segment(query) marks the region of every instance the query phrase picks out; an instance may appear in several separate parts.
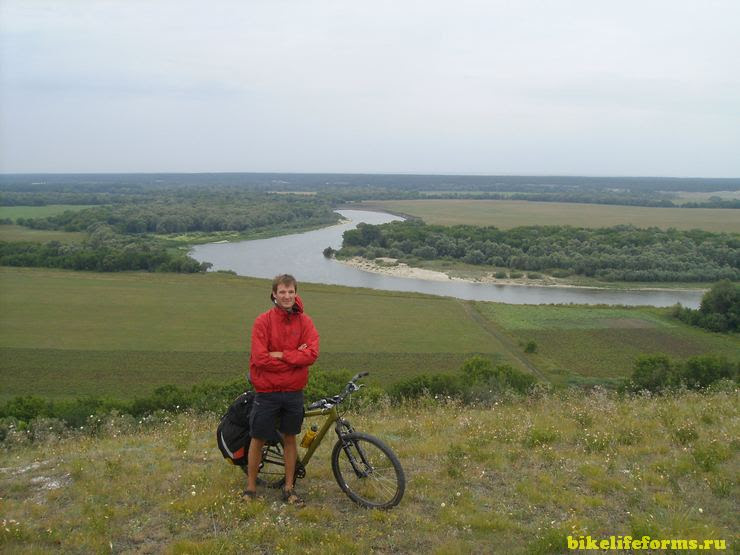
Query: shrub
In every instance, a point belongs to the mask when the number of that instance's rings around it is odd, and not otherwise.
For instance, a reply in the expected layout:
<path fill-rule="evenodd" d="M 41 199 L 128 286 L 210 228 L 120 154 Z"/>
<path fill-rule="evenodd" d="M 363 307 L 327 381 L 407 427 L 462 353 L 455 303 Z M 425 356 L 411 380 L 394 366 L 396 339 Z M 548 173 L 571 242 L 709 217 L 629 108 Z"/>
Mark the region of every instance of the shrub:
<path fill-rule="evenodd" d="M 461 398 L 466 402 L 481 401 L 509 390 L 519 393 L 528 393 L 536 382 L 534 377 L 508 365 L 498 365 L 494 367 L 491 361 L 481 356 L 474 356 L 464 362 L 460 370 L 460 375 L 445 374 L 421 375 L 394 384 L 389 391 L 389 395 L 395 400 L 416 398 L 426 395 L 434 395 L 453 396 Z"/>
<path fill-rule="evenodd" d="M 659 391 L 676 383 L 675 372 L 670 360 L 666 355 L 641 355 L 635 363 L 633 373 L 631 378 L 634 391 L 645 390 L 654 392 Z"/>
<path fill-rule="evenodd" d="M 740 284 L 734 284 L 726 279 L 717 283 L 703 296 L 699 310 L 694 310 L 676 305 L 671 312 L 673 316 L 689 324 L 718 332 L 732 332 L 740 330 Z"/>
<path fill-rule="evenodd" d="M 724 380 L 737 381 L 740 370 L 740 363 L 729 361 L 725 358 L 712 355 L 702 355 L 690 358 L 684 361 L 672 361 L 665 355 L 641 355 L 636 362 L 631 379 L 630 387 L 634 391 L 647 390 L 653 392 L 657 392 L 682 386 L 691 389 L 702 389 Z"/>

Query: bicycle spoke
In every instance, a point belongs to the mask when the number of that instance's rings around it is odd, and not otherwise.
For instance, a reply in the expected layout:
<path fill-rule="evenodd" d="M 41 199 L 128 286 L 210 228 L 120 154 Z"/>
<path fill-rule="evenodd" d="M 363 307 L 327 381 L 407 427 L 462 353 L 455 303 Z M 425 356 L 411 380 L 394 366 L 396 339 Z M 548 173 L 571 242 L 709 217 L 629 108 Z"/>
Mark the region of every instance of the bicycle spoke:
<path fill-rule="evenodd" d="M 375 437 L 357 433 L 346 436 L 343 441 L 337 444 L 333 458 L 336 476 L 342 488 L 354 501 L 364 506 L 386 508 L 397 504 L 403 492 L 405 480 L 400 465 L 390 450 Z"/>

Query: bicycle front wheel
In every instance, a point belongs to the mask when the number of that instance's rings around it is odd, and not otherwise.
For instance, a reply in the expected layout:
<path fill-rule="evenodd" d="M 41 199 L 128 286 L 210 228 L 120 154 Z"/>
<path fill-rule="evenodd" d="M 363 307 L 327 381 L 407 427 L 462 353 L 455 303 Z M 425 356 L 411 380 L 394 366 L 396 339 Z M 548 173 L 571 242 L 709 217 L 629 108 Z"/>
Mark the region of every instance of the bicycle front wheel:
<path fill-rule="evenodd" d="M 393 507 L 399 503 L 405 491 L 405 476 L 399 460 L 391 449 L 379 439 L 369 434 L 354 432 L 341 437 L 335 445 L 332 454 L 332 469 L 339 486 L 354 502 L 363 507 L 386 509 Z"/>

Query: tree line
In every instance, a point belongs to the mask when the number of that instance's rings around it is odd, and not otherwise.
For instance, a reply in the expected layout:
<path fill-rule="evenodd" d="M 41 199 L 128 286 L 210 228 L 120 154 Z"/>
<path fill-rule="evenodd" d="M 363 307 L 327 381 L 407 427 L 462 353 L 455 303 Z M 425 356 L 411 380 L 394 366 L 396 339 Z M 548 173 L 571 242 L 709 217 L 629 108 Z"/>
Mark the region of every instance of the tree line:
<path fill-rule="evenodd" d="M 205 272 L 212 264 L 198 262 L 183 252 L 172 250 L 153 240 L 116 234 L 108 225 L 100 224 L 91 230 L 89 238 L 80 244 L 64 244 L 58 241 L 52 241 L 45 243 L 0 241 L 0 265 L 9 266 L 57 268 L 84 271 L 112 272 L 121 271 L 136 271 L 188 273 Z"/>
<path fill-rule="evenodd" d="M 233 231 L 240 232 L 262 230 L 278 226 L 299 226 L 303 227 L 327 225 L 337 222 L 339 218 L 328 203 L 293 195 L 271 195 L 263 193 L 220 195 L 205 193 L 201 195 L 158 197 L 133 203 L 98 206 L 76 211 L 67 211 L 57 215 L 40 218 L 18 218 L 15 223 L 35 229 L 47 229 L 69 231 L 85 231 L 94 224 L 104 223 L 112 227 L 116 232 L 125 234 Z"/>
<path fill-rule="evenodd" d="M 15 223 L 34 229 L 87 233 L 87 239 L 80 244 L 65 244 L 55 241 L 44 244 L 29 242 L 0 242 L 0 265 L 46 267 L 98 271 L 133 271 L 203 272 L 211 265 L 199 263 L 182 252 L 172 249 L 162 235 L 194 232 L 209 233 L 225 231 L 240 233 L 267 233 L 324 226 L 337 222 L 340 218 L 328 202 L 304 196 L 272 194 L 228 189 L 185 188 L 181 189 L 156 189 L 149 191 L 137 191 L 127 187 L 122 195 L 86 192 L 82 195 L 100 195 L 99 200 L 112 198 L 115 202 L 40 218 L 17 218 Z M 69 193 L 48 191 L 35 194 L 44 200 L 59 200 L 56 195 Z M 82 200 L 73 195 L 75 201 Z"/>
<path fill-rule="evenodd" d="M 336 255 L 341 258 L 359 256 L 370 259 L 381 257 L 395 258 L 413 265 L 420 260 L 446 260 L 481 266 L 547 273 L 558 278 L 573 274 L 594 277 L 605 281 L 696 282 L 740 279 L 740 238 L 737 234 L 713 233 L 704 231 L 649 228 L 641 229 L 628 225 L 592 229 L 567 226 L 529 226 L 506 230 L 496 228 L 461 225 L 452 226 L 428 225 L 420 221 L 405 221 L 379 225 L 360 224 L 357 228 L 344 233 L 342 247 Z"/>
<path fill-rule="evenodd" d="M 275 192 L 315 192 L 315 198 L 333 205 L 364 200 L 443 199 L 503 199 L 548 202 L 562 202 L 665 207 L 740 208 L 740 200 L 715 197 L 703 202 L 675 203 L 676 191 L 737 191 L 740 187 L 740 179 L 668 178 L 605 178 L 570 176 L 487 176 L 316 174 L 233 173 L 229 174 L 112 174 L 0 175 L 0 205 L 88 204 L 95 205 L 150 201 L 158 197 L 182 198 L 201 195 L 206 190 L 217 196 Z"/>

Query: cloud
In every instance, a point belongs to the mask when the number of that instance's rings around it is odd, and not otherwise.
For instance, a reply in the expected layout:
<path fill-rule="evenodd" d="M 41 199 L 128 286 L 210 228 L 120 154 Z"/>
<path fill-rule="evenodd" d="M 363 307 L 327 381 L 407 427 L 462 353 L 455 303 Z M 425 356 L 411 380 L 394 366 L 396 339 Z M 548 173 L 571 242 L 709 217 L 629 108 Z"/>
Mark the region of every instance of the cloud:
<path fill-rule="evenodd" d="M 0 5 L 0 171 L 156 171 L 428 171 L 474 173 L 567 173 L 676 174 L 675 167 L 694 175 L 738 175 L 740 162 L 720 157 L 739 148 L 740 70 L 735 54 L 740 48 L 734 22 L 740 20 L 740 5 L 733 2 L 627 1 L 609 5 L 584 1 L 544 2 L 379 0 L 371 3 L 261 0 L 232 2 L 115 0 L 85 3 L 5 0 Z M 674 154 L 686 148 L 695 153 L 690 164 Z M 690 138 L 674 136 L 677 127 Z"/>

